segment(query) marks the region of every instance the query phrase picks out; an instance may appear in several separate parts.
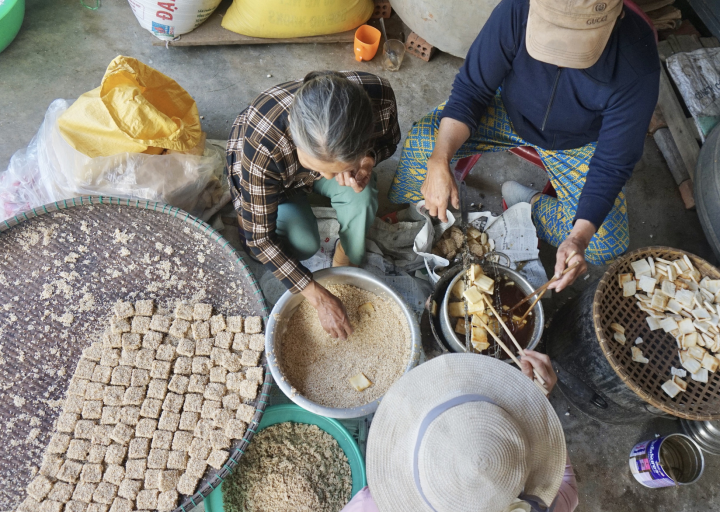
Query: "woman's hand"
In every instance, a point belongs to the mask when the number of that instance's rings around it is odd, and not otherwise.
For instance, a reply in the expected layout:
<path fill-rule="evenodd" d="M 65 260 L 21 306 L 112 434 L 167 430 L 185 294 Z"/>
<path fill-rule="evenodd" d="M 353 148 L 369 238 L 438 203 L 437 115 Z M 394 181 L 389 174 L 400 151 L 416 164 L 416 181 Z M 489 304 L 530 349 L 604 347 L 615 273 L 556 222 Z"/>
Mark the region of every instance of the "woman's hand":
<path fill-rule="evenodd" d="M 545 354 L 531 350 L 524 350 L 525 354 L 520 357 L 521 367 L 523 373 L 532 380 L 536 379 L 534 378 L 533 370 L 539 374 L 545 382 L 545 388 L 549 394 L 554 387 L 557 381 L 557 377 L 553 368 L 549 357 Z"/>
<path fill-rule="evenodd" d="M 427 163 L 427 172 L 425 180 L 421 188 L 421 192 L 425 200 L 425 206 L 430 216 L 437 217 L 443 222 L 447 222 L 447 209 L 450 204 L 457 209 L 459 208 L 459 197 L 458 188 L 448 162 L 445 158 L 440 158 L 434 159 L 432 156 Z"/>
<path fill-rule="evenodd" d="M 587 271 L 587 265 L 584 255 L 585 251 L 589 245 L 591 239 L 595 232 L 595 227 L 591 222 L 582 219 L 578 219 L 570 234 L 559 246 L 556 255 L 555 276 L 560 276 L 565 269 L 577 262 L 579 262 L 578 266 L 557 281 L 550 285 L 548 288 L 560 292 L 575 281 L 578 277 Z M 572 257 L 569 256 L 575 252 Z"/>
<path fill-rule="evenodd" d="M 440 123 L 433 151 L 427 162 L 427 172 L 421 191 L 425 200 L 425 206 L 430 216 L 437 217 L 443 222 L 447 222 L 447 209 L 451 204 L 454 208 L 460 209 L 458 188 L 450 168 L 450 162 L 458 150 L 471 134 L 468 126 L 461 122 L 450 118 L 443 118 Z"/>
<path fill-rule="evenodd" d="M 369 182 L 375 162 L 374 158 L 370 156 L 366 156 L 361 159 L 357 170 L 353 171 L 347 171 L 340 173 L 335 176 L 336 181 L 342 186 L 350 186 L 357 193 L 362 192 Z"/>
<path fill-rule="evenodd" d="M 334 338 L 348 339 L 346 338 L 352 334 L 353 330 L 344 306 L 340 300 L 321 285 L 313 280 L 309 285 L 302 290 L 301 293 L 317 311 L 320 322 L 324 330 Z"/>

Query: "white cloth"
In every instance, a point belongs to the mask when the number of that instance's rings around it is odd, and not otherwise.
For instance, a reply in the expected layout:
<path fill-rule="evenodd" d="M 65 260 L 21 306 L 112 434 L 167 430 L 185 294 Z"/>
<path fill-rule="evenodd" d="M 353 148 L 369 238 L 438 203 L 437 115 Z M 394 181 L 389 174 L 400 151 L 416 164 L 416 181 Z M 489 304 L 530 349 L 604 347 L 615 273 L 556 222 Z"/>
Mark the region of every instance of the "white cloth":
<path fill-rule="evenodd" d="M 357 493 L 347 505 L 343 508 L 341 512 L 379 512 L 379 511 L 370 493 L 369 488 L 366 486 Z"/>

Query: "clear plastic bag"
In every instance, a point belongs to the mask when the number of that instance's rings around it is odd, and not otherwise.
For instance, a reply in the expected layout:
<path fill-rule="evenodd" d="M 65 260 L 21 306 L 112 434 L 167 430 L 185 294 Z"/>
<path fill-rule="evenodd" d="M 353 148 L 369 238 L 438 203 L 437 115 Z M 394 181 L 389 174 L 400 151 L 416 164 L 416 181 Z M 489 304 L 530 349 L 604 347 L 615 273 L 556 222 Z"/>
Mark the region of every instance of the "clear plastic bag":
<path fill-rule="evenodd" d="M 4 220 L 24 211 L 49 203 L 82 195 L 101 195 L 163 202 L 182 209 L 197 216 L 220 201 L 227 186 L 222 176 L 224 162 L 222 150 L 216 146 L 206 143 L 203 156 L 178 153 L 155 155 L 139 153 L 122 153 L 106 157 L 91 158 L 72 148 L 61 135 L 57 127 L 57 120 L 71 104 L 66 100 L 58 99 L 51 104 L 37 133 L 26 149 L 16 152 L 11 159 L 8 169 L 0 174 L 0 218 Z"/>

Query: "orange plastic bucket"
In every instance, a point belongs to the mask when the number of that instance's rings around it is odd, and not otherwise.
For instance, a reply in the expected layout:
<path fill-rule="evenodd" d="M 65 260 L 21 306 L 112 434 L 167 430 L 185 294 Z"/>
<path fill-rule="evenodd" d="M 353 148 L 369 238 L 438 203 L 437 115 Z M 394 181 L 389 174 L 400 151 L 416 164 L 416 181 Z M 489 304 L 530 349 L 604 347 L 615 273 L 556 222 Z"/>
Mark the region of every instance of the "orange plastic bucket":
<path fill-rule="evenodd" d="M 355 34 L 354 51 L 356 61 L 369 61 L 374 57 L 377 51 L 381 37 L 381 32 L 375 28 L 369 25 L 362 25 L 357 30 Z"/>

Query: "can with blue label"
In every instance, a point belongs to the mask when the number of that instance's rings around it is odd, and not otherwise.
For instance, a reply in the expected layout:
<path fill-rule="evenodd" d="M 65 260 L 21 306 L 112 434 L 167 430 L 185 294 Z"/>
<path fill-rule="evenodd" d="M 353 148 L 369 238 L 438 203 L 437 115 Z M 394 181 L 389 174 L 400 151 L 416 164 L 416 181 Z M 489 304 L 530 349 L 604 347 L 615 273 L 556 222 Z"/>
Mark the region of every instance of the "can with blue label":
<path fill-rule="evenodd" d="M 647 441 L 642 442 L 635 445 L 630 454 L 629 466 L 636 480 L 646 487 L 652 488 L 671 487 L 677 485 L 688 485 L 698 480 L 704 471 L 704 458 L 698 445 L 690 438 L 682 434 L 672 434 Z"/>

